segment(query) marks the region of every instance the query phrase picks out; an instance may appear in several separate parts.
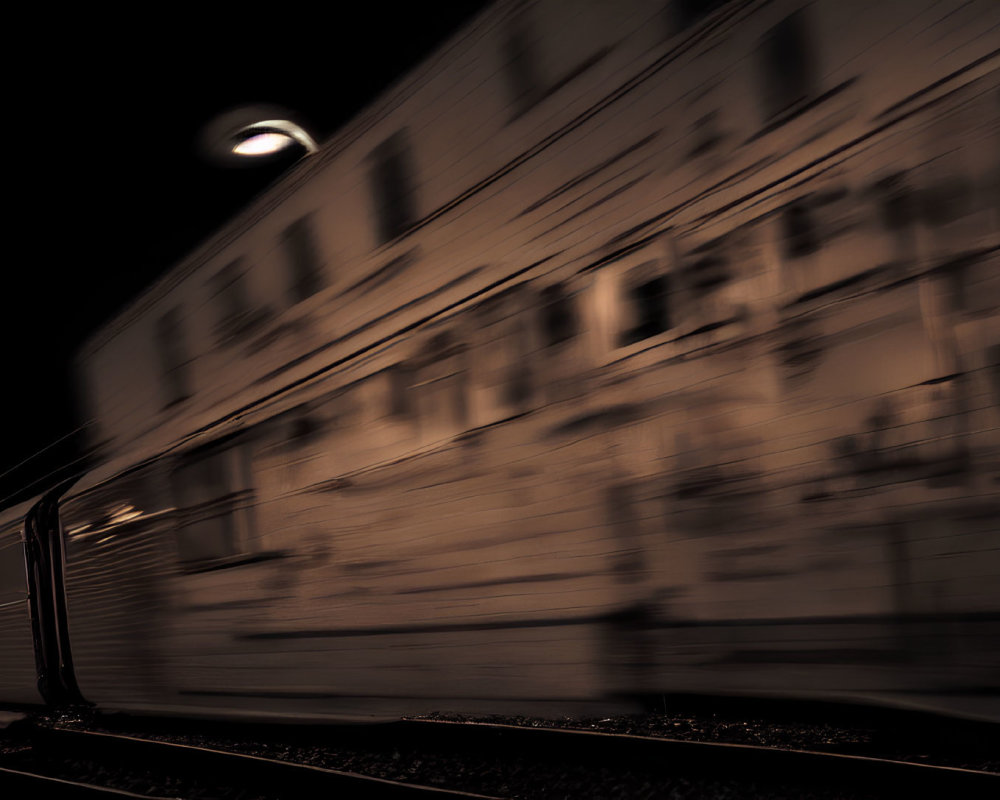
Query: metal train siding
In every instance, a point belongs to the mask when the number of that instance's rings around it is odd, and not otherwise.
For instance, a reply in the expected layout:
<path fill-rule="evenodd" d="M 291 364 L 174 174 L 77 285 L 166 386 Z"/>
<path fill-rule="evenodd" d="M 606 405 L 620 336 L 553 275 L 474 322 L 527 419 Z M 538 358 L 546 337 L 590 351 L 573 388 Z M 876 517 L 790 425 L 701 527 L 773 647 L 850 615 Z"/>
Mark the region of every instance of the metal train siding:
<path fill-rule="evenodd" d="M 64 584 L 41 615 L 57 628 L 41 639 L 46 694 L 128 711 L 305 719 L 373 718 L 425 711 L 534 711 L 551 702 L 578 709 L 614 697 L 675 691 L 860 699 L 1000 719 L 1000 315 L 1000 6 L 991 2 L 729 2 L 678 18 L 662 33 L 663 3 L 542 3 L 499 3 L 403 85 L 113 321 L 82 351 L 79 364 L 103 466 L 26 514 L 51 555 L 40 573 Z M 551 81 L 496 110 L 500 64 L 489 61 L 511 19 L 538 33 Z M 383 184 L 411 153 L 412 190 L 382 216 L 360 193 Z M 770 68 L 787 55 L 809 68 L 771 84 L 758 78 Z M 10 695 L 31 699 L 22 656 Z M 483 84 L 482 103 L 456 102 Z"/>
<path fill-rule="evenodd" d="M 35 639 L 29 605 L 29 588 L 25 552 L 24 517 L 34 500 L 0 512 L 0 702 L 22 705 L 37 705 L 43 702 L 38 683 L 38 666 L 35 660 Z"/>

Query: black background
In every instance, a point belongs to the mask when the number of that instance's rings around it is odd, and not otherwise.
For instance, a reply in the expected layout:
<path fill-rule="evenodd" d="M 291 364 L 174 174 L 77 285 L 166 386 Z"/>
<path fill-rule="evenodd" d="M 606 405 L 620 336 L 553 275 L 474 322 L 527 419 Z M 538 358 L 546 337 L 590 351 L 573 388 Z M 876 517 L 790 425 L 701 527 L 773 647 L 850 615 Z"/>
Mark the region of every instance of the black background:
<path fill-rule="evenodd" d="M 198 154 L 198 136 L 206 123 L 221 112 L 244 103 L 275 103 L 301 115 L 316 139 L 322 142 L 483 8 L 487 0 L 459 2 L 330 4 L 312 6 L 219 4 L 212 17 L 167 5 L 158 11 L 132 10 L 130 16 L 108 12 L 39 10 L 8 29 L 7 82 L 7 194 L 9 202 L 2 330 L 7 375 L 0 471 L 0 507 L 35 495 L 60 476 L 50 474 L 80 457 L 82 440 L 77 433 L 20 466 L 15 466 L 79 426 L 69 361 L 84 339 L 134 296 L 272 184 L 302 153 L 264 167 L 226 169 L 208 163 Z"/>

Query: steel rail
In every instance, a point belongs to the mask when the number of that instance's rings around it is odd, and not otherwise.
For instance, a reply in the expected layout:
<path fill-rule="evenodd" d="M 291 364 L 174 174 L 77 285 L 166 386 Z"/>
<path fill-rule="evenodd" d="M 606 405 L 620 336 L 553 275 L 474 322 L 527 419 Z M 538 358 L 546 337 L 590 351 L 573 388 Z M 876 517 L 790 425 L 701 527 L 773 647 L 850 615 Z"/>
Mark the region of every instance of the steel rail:
<path fill-rule="evenodd" d="M 33 797 L 58 798 L 58 800 L 107 800 L 111 798 L 128 798 L 146 800 L 180 800 L 175 796 L 139 794 L 119 789 L 67 780 L 33 772 L 0 767 L 0 795 L 11 798 Z"/>
<path fill-rule="evenodd" d="M 33 734 L 42 746 L 58 745 L 60 752 L 73 752 L 103 762 L 125 758 L 132 765 L 142 761 L 153 762 L 161 771 L 165 764 L 186 774 L 211 777 L 214 782 L 228 783 L 233 787 L 251 787 L 256 791 L 281 797 L 325 796 L 339 793 L 346 797 L 413 798 L 468 798 L 478 800 L 503 800 L 493 796 L 390 780 L 367 775 L 231 751 L 120 734 L 55 727 L 36 730 Z"/>
<path fill-rule="evenodd" d="M 545 754 L 546 758 L 568 758 L 596 763 L 639 763 L 659 769 L 703 772 L 736 771 L 777 780 L 786 778 L 811 783 L 826 781 L 858 787 L 875 784 L 924 791 L 933 788 L 961 791 L 963 797 L 1000 797 L 1000 773 L 988 771 L 861 755 L 750 744 L 715 742 L 539 726 L 531 727 L 496 723 L 436 720 L 408 720 L 397 725 L 412 732 L 414 739 L 425 743 L 432 739 L 439 744 L 449 743 L 456 747 L 515 753 Z"/>
<path fill-rule="evenodd" d="M 636 769 L 664 779 L 683 777 L 710 781 L 721 778 L 769 784 L 793 784 L 811 787 L 836 785 L 851 790 L 890 789 L 889 797 L 908 792 L 915 796 L 1000 797 L 1000 773 L 872 756 L 762 745 L 703 741 L 540 726 L 535 727 L 487 722 L 411 719 L 399 722 L 362 726 L 300 727 L 248 726 L 236 733 L 227 724 L 220 735 L 232 743 L 219 750 L 149 740 L 118 733 L 89 733 L 73 729 L 53 728 L 54 735 L 78 735 L 90 742 L 140 743 L 156 748 L 171 746 L 179 751 L 236 757 L 238 763 L 273 764 L 279 784 L 287 789 L 289 782 L 277 773 L 290 769 L 289 776 L 313 773 L 342 775 L 357 783 L 350 796 L 364 796 L 366 785 L 374 795 L 399 786 L 399 796 L 432 796 L 415 792 L 434 792 L 436 796 L 485 797 L 477 794 L 405 784 L 286 761 L 239 755 L 239 739 L 254 743 L 274 740 L 299 746 L 350 746 L 375 753 L 401 749 L 443 753 L 457 760 L 528 762 L 550 766 L 556 776 L 566 767 L 626 770 Z M 253 778 L 255 786 L 263 786 L 263 779 Z M 185 736 L 179 730 L 166 736 Z M 213 734 L 199 725 L 199 733 Z"/>

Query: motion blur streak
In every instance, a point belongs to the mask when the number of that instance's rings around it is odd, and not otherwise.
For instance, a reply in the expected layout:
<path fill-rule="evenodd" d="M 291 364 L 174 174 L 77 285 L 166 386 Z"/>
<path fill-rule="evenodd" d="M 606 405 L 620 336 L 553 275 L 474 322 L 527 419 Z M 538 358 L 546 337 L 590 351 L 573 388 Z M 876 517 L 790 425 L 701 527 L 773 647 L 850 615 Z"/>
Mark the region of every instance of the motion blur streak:
<path fill-rule="evenodd" d="M 77 363 L 99 465 L 58 499 L 66 598 L 59 653 L 69 652 L 82 697 L 110 709 L 317 718 L 582 706 L 614 697 L 663 692 L 755 693 L 864 698 L 1000 719 L 1000 56 L 1000 3 L 956 0 L 706 0 L 512 0 L 496 3 L 101 330 L 82 350 Z M 12 690 L 28 694 L 27 616 L 0 601 L 0 656 Z M 0 574 L 22 598 L 20 530 L 32 504 L 5 512 L 0 530 Z"/>

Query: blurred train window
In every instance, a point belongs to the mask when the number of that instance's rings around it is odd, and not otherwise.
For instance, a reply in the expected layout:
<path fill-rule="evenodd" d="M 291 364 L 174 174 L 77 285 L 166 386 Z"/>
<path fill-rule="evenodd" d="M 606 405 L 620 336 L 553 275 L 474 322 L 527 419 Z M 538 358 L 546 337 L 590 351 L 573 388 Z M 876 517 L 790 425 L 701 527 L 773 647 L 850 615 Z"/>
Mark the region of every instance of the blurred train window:
<path fill-rule="evenodd" d="M 577 332 L 577 326 L 572 299 L 562 284 L 554 284 L 543 288 L 542 293 L 542 326 L 546 346 L 555 346 L 576 336 Z"/>
<path fill-rule="evenodd" d="M 670 7 L 672 17 L 677 30 L 683 30 L 695 24 L 715 10 L 722 7 L 729 0 L 673 0 Z"/>
<path fill-rule="evenodd" d="M 232 261 L 220 270 L 212 279 L 216 293 L 219 314 L 216 330 L 217 337 L 220 343 L 224 343 L 237 334 L 243 324 L 247 321 L 250 309 L 245 284 L 243 259 L 239 258 Z"/>
<path fill-rule="evenodd" d="M 372 151 L 370 178 L 380 243 L 386 243 L 405 233 L 416 220 L 413 204 L 414 190 L 412 180 L 410 151 L 405 131 L 401 129 L 384 141 Z"/>
<path fill-rule="evenodd" d="M 968 180 L 959 175 L 950 175 L 933 182 L 921 192 L 921 208 L 923 221 L 933 226 L 944 226 L 956 221 L 971 212 L 973 189 Z"/>
<path fill-rule="evenodd" d="M 302 448 L 314 443 L 323 431 L 323 423 L 318 417 L 309 411 L 308 407 L 299 407 L 291 412 L 291 419 L 287 428 L 289 446 L 293 448 Z"/>
<path fill-rule="evenodd" d="M 399 419 L 412 419 L 414 412 L 411 391 L 415 379 L 414 370 L 409 366 L 401 363 L 395 365 L 388 370 L 389 386 L 389 416 Z"/>
<path fill-rule="evenodd" d="M 421 427 L 431 436 L 446 436 L 465 429 L 468 421 L 468 389 L 464 361 L 464 346 L 449 333 L 440 333 L 432 339 L 425 350 L 420 368 L 412 387 L 415 393 Z"/>
<path fill-rule="evenodd" d="M 709 252 L 698 259 L 684 269 L 684 280 L 693 294 L 700 297 L 710 292 L 730 280 L 730 265 L 725 253 L 720 248 L 713 252 Z"/>
<path fill-rule="evenodd" d="M 253 492 L 250 487 L 249 466 L 245 449 L 236 442 L 225 446 L 200 450 L 184 456 L 172 474 L 172 483 L 178 514 L 177 544 L 179 559 L 188 566 L 212 564 L 246 553 L 249 543 Z"/>
<path fill-rule="evenodd" d="M 968 310 L 971 304 L 969 269 L 967 264 L 961 261 L 957 261 L 945 268 L 944 273 L 945 284 L 950 311 L 955 314 L 960 314 Z"/>
<path fill-rule="evenodd" d="M 723 136 L 720 130 L 718 111 L 714 110 L 701 116 L 693 122 L 691 137 L 693 145 L 689 155 L 692 158 L 697 158 L 716 149 L 723 140 Z"/>
<path fill-rule="evenodd" d="M 529 111 L 541 98 L 543 94 L 536 51 L 531 36 L 525 9 L 520 9 L 508 22 L 503 41 L 503 54 L 505 65 L 505 71 L 515 118 Z"/>
<path fill-rule="evenodd" d="M 468 406 L 464 373 L 456 372 L 436 376 L 418 383 L 414 388 L 419 392 L 421 409 L 420 418 L 421 424 L 431 435 L 444 435 L 465 429 L 468 417 Z"/>
<path fill-rule="evenodd" d="M 529 362 L 522 357 L 515 357 L 504 385 L 503 398 L 506 405 L 518 410 L 523 410 L 530 404 L 533 394 L 532 374 Z"/>
<path fill-rule="evenodd" d="M 882 222 L 888 230 L 901 230 L 910 226 L 915 220 L 915 211 L 912 193 L 907 184 L 905 173 L 897 172 L 878 181 L 875 186 L 880 198 Z"/>
<path fill-rule="evenodd" d="M 783 211 L 783 223 L 785 243 L 785 250 L 787 258 L 799 258 L 816 252 L 819 248 L 819 241 L 810 210 L 803 201 L 791 203 Z"/>
<path fill-rule="evenodd" d="M 658 276 L 631 283 L 626 290 L 626 299 L 633 325 L 622 333 L 621 346 L 631 344 L 665 332 L 671 327 L 669 308 L 669 282 L 667 276 Z"/>
<path fill-rule="evenodd" d="M 768 118 L 779 116 L 791 107 L 815 94 L 815 74 L 810 53 L 810 48 L 802 12 L 796 12 L 787 17 L 765 34 L 760 49 L 765 108 Z"/>
<path fill-rule="evenodd" d="M 291 295 L 294 302 L 299 302 L 315 294 L 321 286 L 321 272 L 322 268 L 320 251 L 317 243 L 311 215 L 307 215 L 295 221 L 283 231 L 282 240 L 287 256 L 291 274 Z"/>
<path fill-rule="evenodd" d="M 165 401 L 164 406 L 168 407 L 184 400 L 189 396 L 189 388 L 184 344 L 180 320 L 180 308 L 174 307 L 159 318 L 156 328 L 156 348 L 159 356 Z"/>
<path fill-rule="evenodd" d="M 26 599 L 26 576 L 23 552 L 23 547 L 18 539 L 11 539 L 6 542 L 0 541 L 0 606 L 7 603 Z"/>

